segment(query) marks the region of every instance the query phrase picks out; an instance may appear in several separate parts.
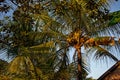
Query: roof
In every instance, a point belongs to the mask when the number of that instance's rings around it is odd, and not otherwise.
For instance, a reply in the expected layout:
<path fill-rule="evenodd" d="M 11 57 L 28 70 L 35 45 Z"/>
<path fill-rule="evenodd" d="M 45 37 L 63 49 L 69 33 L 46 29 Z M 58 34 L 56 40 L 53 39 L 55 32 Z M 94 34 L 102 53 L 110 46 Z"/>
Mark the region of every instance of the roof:
<path fill-rule="evenodd" d="M 101 76 L 96 80 L 116 80 L 120 79 L 120 61 L 119 61 L 114 65 L 107 71 Z"/>

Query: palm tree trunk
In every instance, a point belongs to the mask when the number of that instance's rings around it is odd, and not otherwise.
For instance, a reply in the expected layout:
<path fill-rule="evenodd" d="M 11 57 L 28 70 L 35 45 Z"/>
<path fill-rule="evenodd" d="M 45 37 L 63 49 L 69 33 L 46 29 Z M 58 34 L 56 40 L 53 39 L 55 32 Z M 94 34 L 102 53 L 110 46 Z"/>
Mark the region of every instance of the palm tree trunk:
<path fill-rule="evenodd" d="M 77 48 L 78 58 L 78 76 L 77 80 L 82 80 L 82 59 L 81 52 L 81 48 L 79 48 L 78 50 Z"/>

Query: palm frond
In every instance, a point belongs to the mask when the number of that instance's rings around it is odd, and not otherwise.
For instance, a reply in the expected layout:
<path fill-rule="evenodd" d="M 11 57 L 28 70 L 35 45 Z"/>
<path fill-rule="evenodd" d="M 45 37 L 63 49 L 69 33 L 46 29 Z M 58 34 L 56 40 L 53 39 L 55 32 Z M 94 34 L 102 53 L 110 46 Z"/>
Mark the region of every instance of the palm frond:
<path fill-rule="evenodd" d="M 32 77 L 33 73 L 32 72 L 34 71 L 34 67 L 30 59 L 28 58 L 30 57 L 18 56 L 11 62 L 10 63 L 8 69 L 8 74 L 15 75 L 15 76 L 19 76 L 20 77 L 21 76 L 22 78 L 22 76 L 25 77 L 25 75 L 27 76 L 29 72 Z M 23 75 L 24 75 L 24 76 L 23 76 Z"/>
<path fill-rule="evenodd" d="M 69 60 L 68 47 L 64 48 L 63 48 L 57 51 L 56 56 L 54 63 L 54 68 L 58 70 L 56 71 L 59 71 L 63 69 L 67 69 L 67 68 L 69 65 L 70 61 Z"/>
<path fill-rule="evenodd" d="M 120 23 L 120 11 L 115 11 L 117 12 L 110 13 L 109 16 L 110 17 L 109 20 L 110 18 L 109 26 L 113 26 L 119 23 Z"/>
<path fill-rule="evenodd" d="M 87 62 L 87 56 L 85 55 L 85 53 L 81 53 L 82 54 L 82 69 L 83 69 L 83 72 L 85 71 L 85 72 L 89 72 L 91 70 L 89 69 L 89 63 Z M 75 50 L 74 54 L 73 54 L 73 61 L 72 61 L 72 64 L 74 64 L 76 66 L 77 69 L 77 51 Z M 84 73 L 83 73 L 84 74 Z"/>
<path fill-rule="evenodd" d="M 38 45 L 30 47 L 29 50 L 35 53 L 50 53 L 54 50 L 51 49 L 55 49 L 55 47 L 53 41 L 51 41 Z"/>
<path fill-rule="evenodd" d="M 120 30 L 119 32 L 120 28 L 119 25 L 120 27 L 120 22 L 119 18 L 120 20 L 119 14 L 120 16 L 120 11 L 115 11 L 117 12 L 110 13 L 108 14 L 109 18 L 108 17 L 109 21 L 106 23 L 108 23 L 107 26 L 101 29 L 97 30 L 97 34 L 93 34 L 92 36 L 111 36 L 120 37 L 119 34 L 120 36 Z M 93 33 L 94 33 L 94 32 L 93 31 Z"/>
<path fill-rule="evenodd" d="M 106 59 L 106 57 L 107 57 L 114 60 L 114 61 L 118 61 L 118 59 L 112 54 L 110 52 L 99 46 L 97 46 L 93 48 L 97 49 L 96 50 L 95 55 L 94 55 L 96 60 L 101 59 Z"/>

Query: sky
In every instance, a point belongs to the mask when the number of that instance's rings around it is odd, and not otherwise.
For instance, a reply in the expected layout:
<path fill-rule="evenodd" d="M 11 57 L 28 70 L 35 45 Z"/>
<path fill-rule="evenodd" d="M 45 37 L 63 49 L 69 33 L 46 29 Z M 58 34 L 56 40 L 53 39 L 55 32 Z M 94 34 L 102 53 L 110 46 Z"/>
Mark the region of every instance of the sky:
<path fill-rule="evenodd" d="M 120 0 L 119 0 L 116 2 L 110 3 L 110 11 L 112 12 L 120 10 Z"/>
<path fill-rule="evenodd" d="M 104 61 L 98 62 L 100 61 L 96 61 L 92 59 L 88 60 L 90 61 L 90 68 L 91 66 L 90 70 L 91 68 L 90 72 L 89 77 L 93 77 L 95 79 L 99 78 L 100 76 L 112 66 L 116 63 L 113 61 L 109 61 L 108 63 Z M 116 1 L 118 2 L 114 2 L 110 4 L 110 12 L 112 12 L 120 10 L 120 0 Z M 11 13 L 3 14 L 5 13 L 0 13 L 0 19 L 3 19 L 3 16 L 7 15 L 11 15 L 13 11 L 12 9 L 10 12 Z M 113 50 L 115 54 L 116 53 L 118 52 Z M 74 52 L 72 49 L 71 53 Z M 0 54 L 0 56 L 2 56 L 2 54 Z M 8 0 L 8 1 L 9 1 L 10 0 Z M 4 56 L 5 56 L 5 55 L 4 54 Z M 1 57 L 0 57 L 0 58 L 1 58 Z"/>

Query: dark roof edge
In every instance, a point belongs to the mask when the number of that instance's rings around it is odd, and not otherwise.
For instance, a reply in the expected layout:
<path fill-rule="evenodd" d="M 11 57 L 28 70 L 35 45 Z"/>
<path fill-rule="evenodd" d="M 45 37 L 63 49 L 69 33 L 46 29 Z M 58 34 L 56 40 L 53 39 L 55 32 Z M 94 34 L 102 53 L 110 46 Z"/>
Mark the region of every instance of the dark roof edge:
<path fill-rule="evenodd" d="M 112 71 L 119 66 L 120 62 L 119 60 L 118 62 L 117 62 L 109 69 L 96 80 L 101 80 L 105 77 Z"/>

